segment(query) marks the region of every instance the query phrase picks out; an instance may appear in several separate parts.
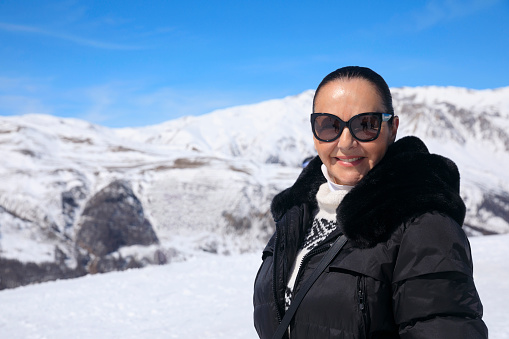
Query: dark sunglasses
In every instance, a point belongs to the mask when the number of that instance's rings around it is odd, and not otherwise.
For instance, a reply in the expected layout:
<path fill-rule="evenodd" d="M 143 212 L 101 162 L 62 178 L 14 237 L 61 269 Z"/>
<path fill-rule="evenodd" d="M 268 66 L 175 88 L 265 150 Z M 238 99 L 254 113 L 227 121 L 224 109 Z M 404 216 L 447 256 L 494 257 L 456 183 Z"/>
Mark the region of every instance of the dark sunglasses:
<path fill-rule="evenodd" d="M 372 141 L 378 138 L 381 128 L 382 122 L 389 122 L 393 117 L 393 115 L 388 113 L 369 112 L 365 113 L 361 113 L 352 117 L 346 122 L 342 120 L 338 117 L 332 114 L 326 113 L 311 113 L 311 123 L 314 136 L 319 140 L 325 142 L 332 142 L 340 137 L 344 128 L 347 127 L 354 138 L 359 141 L 364 142 Z"/>

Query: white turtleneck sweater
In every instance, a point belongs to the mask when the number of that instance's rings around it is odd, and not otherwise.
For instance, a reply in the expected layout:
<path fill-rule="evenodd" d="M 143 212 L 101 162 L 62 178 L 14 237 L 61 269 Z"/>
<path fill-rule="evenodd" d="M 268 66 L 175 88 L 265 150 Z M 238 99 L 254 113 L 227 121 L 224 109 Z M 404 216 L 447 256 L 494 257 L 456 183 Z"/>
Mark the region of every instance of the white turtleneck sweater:
<path fill-rule="evenodd" d="M 317 212 L 314 218 L 312 226 L 308 230 L 297 254 L 296 259 L 291 269 L 291 274 L 287 286 L 285 294 L 285 309 L 288 309 L 293 296 L 293 290 L 299 269 L 306 254 L 318 245 L 337 227 L 336 216 L 336 210 L 343 198 L 350 190 L 353 186 L 338 185 L 331 180 L 326 168 L 323 164 L 321 168 L 323 174 L 328 181 L 321 185 L 316 196 L 318 207 Z"/>

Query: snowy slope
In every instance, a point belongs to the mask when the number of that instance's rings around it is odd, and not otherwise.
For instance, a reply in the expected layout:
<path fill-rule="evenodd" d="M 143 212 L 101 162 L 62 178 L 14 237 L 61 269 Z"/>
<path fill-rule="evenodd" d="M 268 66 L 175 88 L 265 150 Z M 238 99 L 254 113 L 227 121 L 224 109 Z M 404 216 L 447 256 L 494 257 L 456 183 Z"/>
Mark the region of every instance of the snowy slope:
<path fill-rule="evenodd" d="M 260 253 L 231 256 L 220 256 L 203 253 L 185 262 L 170 265 L 91 276 L 70 280 L 64 280 L 0 291 L 0 338 L 50 338 L 54 339 L 125 338 L 229 338 L 246 339 L 257 338 L 252 322 L 252 290 L 254 277 L 261 261 Z M 509 235 L 499 235 L 471 238 L 475 281 L 484 306 L 484 319 L 489 329 L 490 338 L 509 338 L 509 314 L 506 309 L 509 299 L 509 264 L 507 260 Z"/>
<path fill-rule="evenodd" d="M 425 141 L 431 152 L 449 157 L 457 163 L 462 175 L 462 193 L 467 205 L 466 225 L 469 233 L 478 234 L 478 230 L 499 233 L 509 232 L 509 181 L 506 177 L 506 172 L 509 167 L 509 87 L 492 90 L 475 90 L 451 87 L 410 87 L 392 89 L 396 114 L 401 117 L 399 136 L 416 135 Z M 121 135 L 154 145 L 170 145 L 207 154 L 218 154 L 247 159 L 261 163 L 275 163 L 297 167 L 306 156 L 315 154 L 309 128 L 309 115 L 312 103 L 313 91 L 307 91 L 299 95 L 278 100 L 273 100 L 254 105 L 236 107 L 217 111 L 198 117 L 188 117 L 151 127 L 135 130 L 129 129 L 116 131 Z"/>
<path fill-rule="evenodd" d="M 273 224 L 269 211 L 270 201 L 275 194 L 293 183 L 299 173 L 302 160 L 315 153 L 308 121 L 314 91 L 307 91 L 296 96 L 216 111 L 199 117 L 187 117 L 144 128 L 111 129 L 78 120 L 39 115 L 0 117 L 0 156 L 3 160 L 0 172 L 0 258 L 37 263 L 59 263 L 59 267 L 74 268 L 86 261 L 87 268 L 98 259 L 76 244 L 77 235 L 86 218 L 83 208 L 105 187 L 119 178 L 126 181 L 142 205 L 144 215 L 157 235 L 158 242 L 148 247 L 134 246 L 122 247 L 108 255 L 108 263 L 133 260 L 138 265 L 178 261 L 202 251 L 223 254 L 248 252 L 263 245 L 272 232 Z M 396 113 L 401 119 L 399 137 L 412 134 L 423 138 L 431 151 L 451 158 L 458 164 L 462 177 L 462 194 L 467 206 L 465 228 L 470 234 L 509 233 L 509 181 L 506 175 L 509 161 L 509 88 L 477 91 L 462 88 L 422 87 L 392 89 Z"/>

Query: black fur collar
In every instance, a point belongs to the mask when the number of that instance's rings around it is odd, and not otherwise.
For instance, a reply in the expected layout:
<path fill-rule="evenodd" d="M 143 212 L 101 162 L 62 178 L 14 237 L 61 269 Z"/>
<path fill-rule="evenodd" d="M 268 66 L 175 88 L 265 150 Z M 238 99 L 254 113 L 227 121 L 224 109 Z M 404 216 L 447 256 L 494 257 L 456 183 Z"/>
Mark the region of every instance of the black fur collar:
<path fill-rule="evenodd" d="M 368 248 L 388 239 L 398 226 L 411 219 L 425 213 L 434 211 L 447 214 L 462 226 L 466 208 L 459 194 L 459 172 L 453 161 L 435 154 L 430 154 L 422 141 L 415 137 L 405 137 L 391 145 L 383 159 L 346 195 L 337 210 L 337 220 L 344 233 L 357 247 Z M 316 194 L 320 185 L 326 181 L 320 169 L 322 163 L 317 155 L 302 172 L 293 186 L 283 191 L 274 198 L 271 205 L 271 211 L 275 220 L 279 220 L 291 207 L 307 203 L 312 211 L 317 207 Z"/>

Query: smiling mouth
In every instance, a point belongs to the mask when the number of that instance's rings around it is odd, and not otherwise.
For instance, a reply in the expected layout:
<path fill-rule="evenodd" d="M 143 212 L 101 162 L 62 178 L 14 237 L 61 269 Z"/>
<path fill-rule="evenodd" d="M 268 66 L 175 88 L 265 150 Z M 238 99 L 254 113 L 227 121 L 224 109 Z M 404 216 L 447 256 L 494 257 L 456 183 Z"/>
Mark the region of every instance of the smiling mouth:
<path fill-rule="evenodd" d="M 363 158 L 361 157 L 357 157 L 355 158 L 350 158 L 346 159 L 342 158 L 336 158 L 340 161 L 350 163 L 357 161 Z"/>

